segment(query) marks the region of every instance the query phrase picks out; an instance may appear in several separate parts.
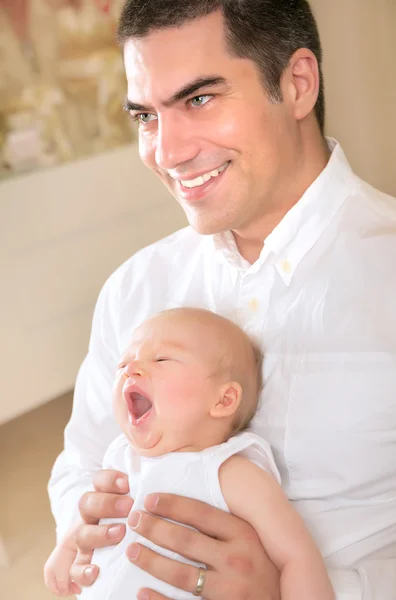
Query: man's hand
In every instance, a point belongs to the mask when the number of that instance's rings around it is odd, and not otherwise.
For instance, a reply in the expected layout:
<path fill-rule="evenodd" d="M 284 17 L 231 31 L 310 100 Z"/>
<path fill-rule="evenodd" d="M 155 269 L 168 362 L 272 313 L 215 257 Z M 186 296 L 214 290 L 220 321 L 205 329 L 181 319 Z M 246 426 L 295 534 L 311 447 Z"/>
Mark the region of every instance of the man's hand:
<path fill-rule="evenodd" d="M 195 500 L 166 494 L 157 494 L 146 497 L 145 508 L 150 514 L 143 512 L 132 512 L 128 523 L 141 535 L 156 544 L 207 566 L 202 596 L 207 600 L 280 600 L 279 573 L 268 557 L 254 529 L 244 521 L 230 514 Z M 127 551 L 128 558 L 135 564 L 155 577 L 185 591 L 195 593 L 199 570 L 195 567 L 166 558 L 139 544 L 132 544 Z M 164 596 L 156 592 L 145 589 L 139 592 L 137 600 L 165 600 Z M 191 526 L 197 531 L 163 520 L 164 518 Z"/>
<path fill-rule="evenodd" d="M 133 503 L 132 499 L 125 495 L 129 490 L 128 480 L 126 475 L 118 471 L 102 470 L 95 475 L 93 483 L 95 491 L 86 493 L 79 502 L 79 511 L 83 522 L 78 528 L 75 534 L 75 540 L 78 550 L 77 557 L 71 568 L 70 574 L 73 581 L 79 586 L 84 587 L 92 585 L 99 575 L 99 568 L 91 563 L 93 552 L 96 548 L 115 545 L 119 543 L 125 535 L 126 527 L 122 524 L 107 524 L 99 525 L 99 519 L 106 518 L 126 518 L 131 510 Z"/>

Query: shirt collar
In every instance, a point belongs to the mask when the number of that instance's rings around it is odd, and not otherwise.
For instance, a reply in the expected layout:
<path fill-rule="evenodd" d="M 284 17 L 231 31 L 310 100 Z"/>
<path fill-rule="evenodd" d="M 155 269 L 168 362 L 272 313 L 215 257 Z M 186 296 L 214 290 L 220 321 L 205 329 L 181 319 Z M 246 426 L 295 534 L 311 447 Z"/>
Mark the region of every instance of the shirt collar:
<path fill-rule="evenodd" d="M 225 261 L 238 270 L 257 272 L 269 254 L 273 253 L 275 261 L 275 267 L 285 284 L 289 285 L 300 262 L 314 245 L 342 205 L 345 199 L 356 188 L 356 178 L 339 143 L 334 138 L 327 138 L 329 149 L 332 153 L 328 163 L 325 168 L 296 204 L 290 209 L 281 221 L 265 239 L 263 249 L 258 260 L 252 265 L 242 258 L 238 251 L 233 234 L 229 231 L 218 234 L 212 236 L 215 250 Z"/>

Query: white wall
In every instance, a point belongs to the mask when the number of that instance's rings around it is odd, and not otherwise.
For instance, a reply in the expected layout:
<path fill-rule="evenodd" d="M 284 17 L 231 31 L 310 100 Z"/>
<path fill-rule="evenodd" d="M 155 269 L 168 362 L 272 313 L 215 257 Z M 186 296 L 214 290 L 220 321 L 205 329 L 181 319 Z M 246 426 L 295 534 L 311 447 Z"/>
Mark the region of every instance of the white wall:
<path fill-rule="evenodd" d="M 327 132 L 340 140 L 352 165 L 359 174 L 375 186 L 396 196 L 396 0 L 310 0 L 318 21 L 324 52 L 324 67 L 327 107 Z"/>
<path fill-rule="evenodd" d="M 78 367 L 86 351 L 94 303 L 100 288 L 109 274 L 121 263 L 138 249 L 185 225 L 184 215 L 176 202 L 150 172 L 142 166 L 135 146 L 127 146 L 108 154 L 6 181 L 0 184 L 0 423 L 42 403 L 72 388 Z"/>

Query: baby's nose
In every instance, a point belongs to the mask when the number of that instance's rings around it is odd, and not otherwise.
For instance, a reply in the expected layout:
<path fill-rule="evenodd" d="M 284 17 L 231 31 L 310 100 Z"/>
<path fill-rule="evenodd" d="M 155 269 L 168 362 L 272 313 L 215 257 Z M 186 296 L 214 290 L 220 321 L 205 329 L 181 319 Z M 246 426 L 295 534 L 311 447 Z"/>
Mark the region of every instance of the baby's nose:
<path fill-rule="evenodd" d="M 124 372 L 125 377 L 140 377 L 144 375 L 144 370 L 142 365 L 140 361 L 132 361 L 125 367 Z"/>

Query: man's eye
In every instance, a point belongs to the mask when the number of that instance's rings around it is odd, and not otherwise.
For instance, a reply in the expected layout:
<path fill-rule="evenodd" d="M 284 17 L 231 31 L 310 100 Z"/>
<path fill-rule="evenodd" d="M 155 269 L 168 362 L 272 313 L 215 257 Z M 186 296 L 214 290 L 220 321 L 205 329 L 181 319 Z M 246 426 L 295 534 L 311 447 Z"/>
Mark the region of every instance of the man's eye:
<path fill-rule="evenodd" d="M 148 113 L 138 113 L 132 115 L 133 120 L 139 123 L 143 124 L 147 124 L 151 122 L 157 118 L 155 115 Z"/>
<path fill-rule="evenodd" d="M 213 96 L 211 95 L 203 95 L 192 98 L 190 101 L 192 106 L 196 107 L 200 107 L 206 104 Z"/>

